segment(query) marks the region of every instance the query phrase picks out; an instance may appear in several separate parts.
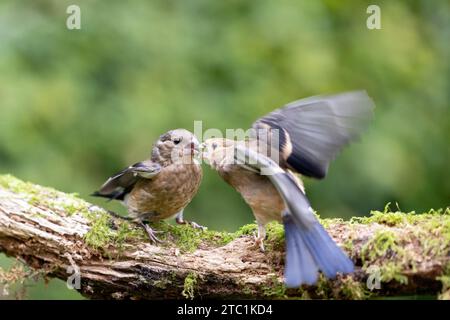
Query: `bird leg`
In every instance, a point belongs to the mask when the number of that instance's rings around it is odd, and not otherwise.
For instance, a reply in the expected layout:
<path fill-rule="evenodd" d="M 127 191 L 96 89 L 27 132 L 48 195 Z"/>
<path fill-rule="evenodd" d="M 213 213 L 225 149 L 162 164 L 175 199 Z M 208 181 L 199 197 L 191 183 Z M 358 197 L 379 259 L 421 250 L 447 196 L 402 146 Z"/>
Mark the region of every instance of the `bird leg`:
<path fill-rule="evenodd" d="M 158 231 L 154 230 L 149 226 L 142 221 L 140 220 L 137 221 L 133 218 L 126 216 L 119 215 L 119 214 L 113 211 L 107 209 L 108 215 L 109 213 L 112 217 L 120 219 L 134 223 L 139 226 L 143 228 L 147 234 L 151 243 L 154 244 L 158 243 L 162 243 L 164 241 L 162 241 L 156 237 L 157 232 L 158 233 L 162 233 L 162 231 Z"/>
<path fill-rule="evenodd" d="M 142 221 L 138 221 L 140 222 L 137 222 L 146 232 L 148 236 L 151 243 L 154 244 L 158 243 L 162 243 L 164 241 L 162 241 L 156 237 L 157 232 L 158 233 L 162 233 L 162 231 L 156 231 L 152 229 L 152 228 Z"/>
<path fill-rule="evenodd" d="M 123 216 L 113 211 L 104 209 L 111 217 L 109 220 L 109 225 L 112 229 L 117 230 L 117 223 L 116 219 L 118 219 L 133 222 L 133 219 L 129 217 Z M 99 207 L 92 205 L 88 207 L 90 211 L 95 209 Z M 115 219 L 112 218 L 117 218 Z"/>
<path fill-rule="evenodd" d="M 258 246 L 261 252 L 265 252 L 264 243 L 264 242 L 266 235 L 265 225 L 262 224 L 258 222 L 258 228 L 257 235 L 254 235 L 255 245 Z"/>
<path fill-rule="evenodd" d="M 177 224 L 188 224 L 194 228 L 195 229 L 199 229 L 203 231 L 207 231 L 207 227 L 202 226 L 192 221 L 188 221 L 184 220 L 183 215 L 183 210 L 182 210 L 178 213 L 177 214 L 175 220 Z"/>

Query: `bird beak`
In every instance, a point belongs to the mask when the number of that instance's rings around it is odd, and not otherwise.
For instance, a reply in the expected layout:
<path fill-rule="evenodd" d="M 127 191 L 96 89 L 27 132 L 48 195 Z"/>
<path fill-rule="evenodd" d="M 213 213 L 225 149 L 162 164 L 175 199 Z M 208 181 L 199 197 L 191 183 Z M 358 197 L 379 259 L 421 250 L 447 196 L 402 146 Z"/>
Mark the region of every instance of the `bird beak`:
<path fill-rule="evenodd" d="M 202 159 L 208 163 L 209 153 L 208 147 L 207 146 L 205 142 L 201 143 L 199 147 L 201 152 Z"/>
<path fill-rule="evenodd" d="M 189 145 L 189 146 L 191 153 L 192 156 L 197 155 L 198 155 L 200 151 L 199 152 L 199 147 L 198 143 L 192 142 Z"/>

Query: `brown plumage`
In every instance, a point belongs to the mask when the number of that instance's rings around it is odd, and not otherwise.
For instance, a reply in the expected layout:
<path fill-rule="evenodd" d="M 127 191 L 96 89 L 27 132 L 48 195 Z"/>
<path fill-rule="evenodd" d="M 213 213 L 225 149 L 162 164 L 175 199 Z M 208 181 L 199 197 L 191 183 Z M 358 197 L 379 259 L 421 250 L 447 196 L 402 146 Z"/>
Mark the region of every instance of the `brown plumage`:
<path fill-rule="evenodd" d="M 222 178 L 239 192 L 250 207 L 258 223 L 258 234 L 255 241 L 264 251 L 265 225 L 272 220 L 283 222 L 285 228 L 286 250 L 286 265 L 285 272 L 286 284 L 290 287 L 296 287 L 304 283 L 312 284 L 316 282 L 319 269 L 329 278 L 335 277 L 337 273 L 348 273 L 353 271 L 353 264 L 329 236 L 315 216 L 304 191 L 303 183 L 295 173 L 321 179 L 326 175 L 330 162 L 343 147 L 359 136 L 370 120 L 373 108 L 373 102 L 363 90 L 330 96 L 308 98 L 291 103 L 259 119 L 255 122 L 248 138 L 240 141 L 217 138 L 209 139 L 204 143 L 203 157 Z"/>
<path fill-rule="evenodd" d="M 264 250 L 263 241 L 265 237 L 265 225 L 271 221 L 282 221 L 282 213 L 286 210 L 286 206 L 282 198 L 273 184 L 268 177 L 248 167 L 244 167 L 237 164 L 235 158 L 235 149 L 239 146 L 243 148 L 248 148 L 254 151 L 258 152 L 258 145 L 256 140 L 244 141 L 235 141 L 227 139 L 217 138 L 205 140 L 204 147 L 204 158 L 210 165 L 221 177 L 237 191 L 239 192 L 245 201 L 251 208 L 259 227 L 258 230 L 258 235 L 255 239 L 262 251 Z M 294 178 L 300 188 L 303 190 L 303 184 L 298 178 Z"/>
<path fill-rule="evenodd" d="M 142 218 L 149 221 L 156 221 L 168 218 L 178 213 L 188 205 L 196 193 L 200 185 L 202 178 L 202 172 L 201 167 L 197 164 L 169 164 L 161 170 L 161 172 L 152 179 L 140 179 L 125 200 L 130 216 L 138 218 Z"/>
<path fill-rule="evenodd" d="M 222 178 L 239 192 L 243 198 L 250 207 L 259 225 L 264 225 L 273 220 L 281 222 L 281 214 L 286 208 L 282 198 L 279 195 L 276 189 L 266 176 L 260 175 L 237 166 L 233 166 L 228 169 L 222 166 L 216 169 Z"/>
<path fill-rule="evenodd" d="M 153 222 L 176 216 L 177 223 L 186 223 L 183 219 L 183 210 L 190 202 L 196 193 L 200 185 L 202 177 L 202 169 L 197 159 L 199 142 L 196 137 L 190 132 L 184 129 L 176 129 L 163 134 L 153 146 L 151 158 L 128 167 L 108 179 L 99 190 L 92 195 L 104 197 L 114 200 L 121 200 L 127 208 L 130 218 L 144 227 L 152 241 L 158 241 L 153 230 L 142 222 L 147 221 Z M 191 222 L 194 227 L 201 227 L 195 223 Z"/>

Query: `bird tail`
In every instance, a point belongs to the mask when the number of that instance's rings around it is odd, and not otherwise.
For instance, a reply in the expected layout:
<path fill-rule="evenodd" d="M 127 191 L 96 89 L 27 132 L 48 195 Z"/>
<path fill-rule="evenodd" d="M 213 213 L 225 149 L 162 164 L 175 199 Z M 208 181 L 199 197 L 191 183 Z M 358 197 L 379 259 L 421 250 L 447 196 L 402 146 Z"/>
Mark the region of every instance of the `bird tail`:
<path fill-rule="evenodd" d="M 289 171 L 285 171 L 281 168 L 271 159 L 248 148 L 237 146 L 235 150 L 236 160 L 241 161 L 241 166 L 249 166 L 261 171 L 264 169 L 267 176 L 276 188 L 287 207 L 287 211 L 283 218 L 285 231 L 286 255 L 285 277 L 287 287 L 297 287 L 303 284 L 313 284 L 317 281 L 318 269 L 328 278 L 334 278 L 337 273 L 349 273 L 353 272 L 354 267 L 352 262 L 331 238 L 315 216 L 309 201 L 293 175 Z M 246 163 L 245 159 L 251 160 Z"/>
<path fill-rule="evenodd" d="M 107 201 L 118 200 L 123 200 L 124 198 L 124 192 L 122 191 L 115 191 L 108 194 L 104 194 L 100 192 L 102 191 L 96 191 L 92 193 L 91 192 L 90 196 L 97 197 L 107 198 L 109 200 Z"/>
<path fill-rule="evenodd" d="M 337 273 L 350 273 L 354 271 L 354 266 L 352 262 L 340 248 L 336 244 L 318 221 L 309 227 L 302 227 L 295 223 L 290 215 L 286 215 L 283 220 L 285 231 L 286 247 L 285 281 L 287 287 L 298 287 L 303 284 L 311 285 L 316 283 L 318 275 L 320 269 L 327 278 L 334 278 Z"/>

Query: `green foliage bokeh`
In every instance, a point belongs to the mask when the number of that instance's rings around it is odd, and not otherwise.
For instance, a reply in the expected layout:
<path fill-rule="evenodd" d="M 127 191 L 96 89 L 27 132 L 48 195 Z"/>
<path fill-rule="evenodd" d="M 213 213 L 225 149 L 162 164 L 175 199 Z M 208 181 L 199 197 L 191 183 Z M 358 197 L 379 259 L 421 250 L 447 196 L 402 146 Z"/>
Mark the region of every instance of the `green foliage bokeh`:
<path fill-rule="evenodd" d="M 0 5 L 0 173 L 11 173 L 22 179 L 77 193 L 95 203 L 123 212 L 121 206 L 88 197 L 112 173 L 149 155 L 151 145 L 160 134 L 172 128 L 183 127 L 193 131 L 193 120 L 202 120 L 204 129 L 246 128 L 258 117 L 286 103 L 306 96 L 365 88 L 376 102 L 375 118 L 371 127 L 359 142 L 344 150 L 332 165 L 325 181 L 306 181 L 308 196 L 321 215 L 347 217 L 366 214 L 372 209 L 381 209 L 389 201 L 398 202 L 403 211 L 448 207 L 450 198 L 449 154 L 450 124 L 448 112 L 450 87 L 450 6 L 448 1 L 376 1 L 381 9 L 382 30 L 368 30 L 366 25 L 368 1 L 272 1 L 268 0 L 250 1 L 177 1 L 173 0 L 147 1 L 51 0 L 17 1 L 1 0 Z M 250 210 L 236 193 L 205 165 L 205 177 L 199 193 L 185 212 L 186 217 L 214 229 L 232 230 L 253 220 Z M 66 7 L 75 3 L 81 7 L 81 30 L 67 30 L 66 25 Z M 56 297 L 43 288 L 31 297 Z M 5 258 L 1 258 L 0 265 L 7 263 Z"/>

